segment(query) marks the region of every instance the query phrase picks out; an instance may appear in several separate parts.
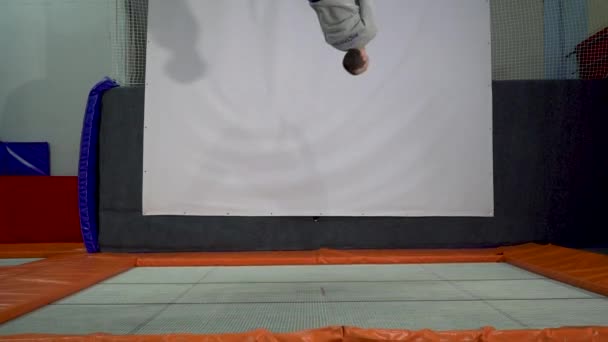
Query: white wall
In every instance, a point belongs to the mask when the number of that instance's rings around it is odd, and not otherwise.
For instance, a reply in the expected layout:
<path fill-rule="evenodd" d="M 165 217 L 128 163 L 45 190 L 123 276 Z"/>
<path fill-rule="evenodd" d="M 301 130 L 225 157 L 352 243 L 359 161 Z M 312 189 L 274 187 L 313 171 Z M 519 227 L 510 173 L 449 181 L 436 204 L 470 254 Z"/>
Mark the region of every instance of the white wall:
<path fill-rule="evenodd" d="M 544 38 L 544 23 L 543 0 L 491 0 L 492 20 L 493 79 L 498 80 L 527 79 L 544 79 L 545 71 Z"/>
<path fill-rule="evenodd" d="M 48 141 L 51 146 L 51 166 L 53 175 L 77 175 L 77 170 L 81 128 L 87 94 L 92 85 L 111 72 L 111 53 L 110 34 L 111 16 L 114 11 L 114 0 L 0 0 L 0 141 Z"/>
<path fill-rule="evenodd" d="M 608 0 L 588 0 L 589 24 L 589 34 L 593 34 L 606 27 L 608 27 Z"/>

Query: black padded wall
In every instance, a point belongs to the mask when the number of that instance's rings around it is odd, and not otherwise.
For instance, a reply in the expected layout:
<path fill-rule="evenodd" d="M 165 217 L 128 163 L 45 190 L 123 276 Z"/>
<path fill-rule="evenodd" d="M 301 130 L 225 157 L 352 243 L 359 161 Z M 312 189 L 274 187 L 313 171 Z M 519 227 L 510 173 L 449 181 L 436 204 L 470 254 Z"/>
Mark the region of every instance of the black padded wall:
<path fill-rule="evenodd" d="M 397 248 L 452 248 L 485 247 L 532 242 L 555 242 L 567 245 L 588 247 L 608 243 L 607 229 L 601 229 L 603 214 L 602 200 L 608 189 L 606 178 L 608 167 L 606 162 L 608 99 L 608 81 L 512 81 L 494 83 L 494 138 L 495 218 L 446 217 L 442 218 L 324 217 L 317 220 L 307 217 L 215 217 L 141 216 L 144 88 L 121 88 L 110 91 L 104 96 L 100 144 L 100 244 L 103 251 L 122 251 L 141 252 L 164 251 L 304 250 L 322 248 L 388 249 Z"/>

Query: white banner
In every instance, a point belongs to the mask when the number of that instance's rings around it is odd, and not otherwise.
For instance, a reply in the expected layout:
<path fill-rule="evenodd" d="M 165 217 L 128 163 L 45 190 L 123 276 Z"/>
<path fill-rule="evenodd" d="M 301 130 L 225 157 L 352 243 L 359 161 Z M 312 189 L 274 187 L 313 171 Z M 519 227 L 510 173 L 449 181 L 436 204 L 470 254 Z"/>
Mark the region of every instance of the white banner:
<path fill-rule="evenodd" d="M 379 34 L 368 47 L 371 65 L 367 73 L 354 77 L 345 72 L 341 64 L 343 54 L 325 43 L 316 14 L 305 0 L 150 0 L 145 114 L 143 215 L 332 216 L 489 216 L 493 214 L 491 64 L 489 1 L 485 0 L 375 0 L 375 14 Z"/>

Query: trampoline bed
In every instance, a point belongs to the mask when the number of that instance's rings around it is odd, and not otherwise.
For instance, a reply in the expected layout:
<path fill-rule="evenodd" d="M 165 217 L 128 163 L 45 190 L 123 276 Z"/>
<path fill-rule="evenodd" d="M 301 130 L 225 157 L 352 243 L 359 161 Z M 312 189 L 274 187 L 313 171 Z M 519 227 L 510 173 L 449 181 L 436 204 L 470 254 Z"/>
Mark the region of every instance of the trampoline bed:
<path fill-rule="evenodd" d="M 47 257 L 24 264 L 0 268 L 1 274 L 0 339 L 9 340 L 126 340 L 198 340 L 204 338 L 217 341 L 245 339 L 271 341 L 338 340 L 503 341 L 608 340 L 608 271 L 608 256 L 549 245 L 530 245 L 480 250 L 410 250 L 275 252 L 146 254 L 85 254 L 77 245 L 48 253 L 17 246 L 0 253 L 0 257 Z"/>

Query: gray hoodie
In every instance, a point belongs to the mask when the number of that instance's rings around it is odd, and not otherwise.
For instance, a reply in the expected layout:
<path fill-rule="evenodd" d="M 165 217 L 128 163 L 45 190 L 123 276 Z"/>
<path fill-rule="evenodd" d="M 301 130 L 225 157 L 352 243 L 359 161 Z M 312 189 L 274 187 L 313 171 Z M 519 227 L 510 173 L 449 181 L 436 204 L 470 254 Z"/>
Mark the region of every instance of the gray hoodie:
<path fill-rule="evenodd" d="M 317 14 L 326 42 L 337 49 L 343 51 L 356 48 L 363 48 L 376 36 L 377 30 L 373 16 L 372 0 L 309 0 L 310 6 L 314 9 Z"/>

